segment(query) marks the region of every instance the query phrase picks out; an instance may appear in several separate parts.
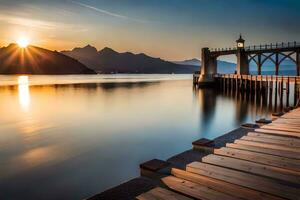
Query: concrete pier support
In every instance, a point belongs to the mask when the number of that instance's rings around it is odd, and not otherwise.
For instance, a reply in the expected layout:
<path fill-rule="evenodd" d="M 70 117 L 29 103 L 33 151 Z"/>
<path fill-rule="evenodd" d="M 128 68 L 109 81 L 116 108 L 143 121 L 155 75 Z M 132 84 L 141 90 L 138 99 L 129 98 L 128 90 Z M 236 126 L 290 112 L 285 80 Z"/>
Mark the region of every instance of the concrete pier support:
<path fill-rule="evenodd" d="M 248 56 L 244 48 L 241 48 L 237 50 L 237 74 L 240 75 L 248 75 L 249 73 L 249 69 Z"/>
<path fill-rule="evenodd" d="M 209 48 L 204 48 L 202 49 L 201 62 L 201 71 L 199 79 L 199 85 L 205 85 L 212 84 L 214 81 L 214 76 L 217 72 L 217 57 L 212 56 L 210 52 Z"/>

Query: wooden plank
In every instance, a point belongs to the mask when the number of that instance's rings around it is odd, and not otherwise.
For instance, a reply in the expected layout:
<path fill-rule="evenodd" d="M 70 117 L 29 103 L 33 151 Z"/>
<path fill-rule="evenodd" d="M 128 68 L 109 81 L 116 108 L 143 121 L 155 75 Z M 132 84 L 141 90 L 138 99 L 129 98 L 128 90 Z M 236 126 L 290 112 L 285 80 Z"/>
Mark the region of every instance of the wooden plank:
<path fill-rule="evenodd" d="M 258 137 L 265 138 L 274 139 L 278 140 L 287 141 L 298 144 L 300 143 L 300 139 L 292 137 L 277 135 L 275 135 L 267 133 L 250 132 L 248 132 L 248 136 Z"/>
<path fill-rule="evenodd" d="M 139 200 L 191 200 L 191 199 L 182 195 L 178 194 L 174 192 L 160 187 L 157 187 L 153 189 L 136 197 Z"/>
<path fill-rule="evenodd" d="M 232 148 L 245 150 L 262 153 L 266 154 L 279 156 L 294 159 L 300 159 L 300 155 L 299 153 L 286 151 L 281 150 L 277 150 L 261 147 L 254 146 L 248 145 L 236 144 L 232 143 L 228 143 L 227 145 L 226 143 L 226 147 Z"/>
<path fill-rule="evenodd" d="M 272 179 L 251 174 L 234 170 L 199 162 L 194 162 L 186 166 L 188 167 L 185 169 L 189 172 L 202 175 L 221 180 L 231 183 L 239 185 L 256 190 L 260 191 L 279 196 L 285 198 L 299 200 L 300 192 L 299 188 L 292 187 L 287 185 L 283 183 L 277 182 Z"/>
<path fill-rule="evenodd" d="M 277 130 L 290 132 L 294 132 L 299 134 L 300 136 L 300 132 L 298 128 L 294 128 L 290 127 L 289 129 L 289 127 L 281 126 L 277 125 L 279 126 L 271 125 L 265 125 L 260 128 L 262 129 Z"/>
<path fill-rule="evenodd" d="M 244 140 L 258 142 L 268 143 L 278 145 L 282 145 L 293 148 L 293 147 L 300 148 L 300 142 L 292 142 L 288 140 L 284 140 L 271 138 L 258 137 L 254 136 L 249 136 L 249 133 L 248 136 L 244 136 L 240 139 Z"/>
<path fill-rule="evenodd" d="M 254 146 L 260 147 L 273 149 L 286 151 L 300 153 L 300 149 L 298 148 L 293 148 L 285 146 L 276 145 L 267 143 L 257 142 L 250 141 L 239 139 L 238 139 L 234 141 L 234 143 L 239 144 L 249 145 Z"/>
<path fill-rule="evenodd" d="M 300 122 L 300 120 L 299 119 L 295 120 L 297 119 L 293 120 L 281 119 L 280 118 L 275 120 L 271 123 L 275 123 L 276 125 L 276 123 L 281 124 L 287 124 L 298 125 Z"/>
<path fill-rule="evenodd" d="M 277 124 L 286 125 L 299 126 L 300 120 L 295 121 L 285 120 L 276 120 L 272 122 L 272 124 L 276 124 L 277 126 Z"/>
<path fill-rule="evenodd" d="M 274 166 L 282 168 L 296 171 L 300 172 L 300 160 L 293 159 L 277 156 L 261 153 L 244 150 L 236 149 L 232 148 L 222 147 L 222 148 L 214 150 L 214 154 L 218 155 L 227 156 L 229 157 L 241 159 L 258 163 Z"/>
<path fill-rule="evenodd" d="M 280 180 L 297 184 L 300 184 L 300 173 L 295 171 L 285 169 L 263 164 L 253 162 L 239 159 L 235 158 L 228 157 L 217 155 L 211 154 L 202 158 L 202 162 L 229 168 L 246 172 L 269 177 Z"/>
<path fill-rule="evenodd" d="M 175 191 L 186 195 L 197 199 L 208 200 L 217 200 L 224 199 L 233 200 L 237 200 L 240 198 L 234 197 L 229 195 L 212 189 L 206 186 L 202 185 L 186 180 L 182 179 L 172 176 L 167 176 L 169 177 L 162 178 L 162 182 L 168 186 L 170 188 Z"/>
<path fill-rule="evenodd" d="M 255 132 L 270 133 L 276 135 L 290 136 L 293 137 L 300 138 L 300 133 L 290 132 L 286 131 L 274 130 L 268 129 L 264 129 L 258 128 L 260 129 L 255 129 Z"/>
<path fill-rule="evenodd" d="M 286 121 L 280 121 L 282 122 L 278 121 L 274 121 L 271 123 L 267 125 L 276 126 L 281 126 L 286 127 L 299 128 L 300 126 L 300 122 L 290 123 L 289 123 Z"/>
<path fill-rule="evenodd" d="M 277 200 L 282 199 L 282 198 L 265 193 L 238 185 L 230 183 L 220 180 L 204 176 L 178 169 L 172 168 L 171 173 L 173 175 L 177 177 L 197 183 L 202 185 L 206 185 L 206 186 L 218 191 L 243 199 L 248 200 L 266 200 L 264 199 L 273 200 Z"/>

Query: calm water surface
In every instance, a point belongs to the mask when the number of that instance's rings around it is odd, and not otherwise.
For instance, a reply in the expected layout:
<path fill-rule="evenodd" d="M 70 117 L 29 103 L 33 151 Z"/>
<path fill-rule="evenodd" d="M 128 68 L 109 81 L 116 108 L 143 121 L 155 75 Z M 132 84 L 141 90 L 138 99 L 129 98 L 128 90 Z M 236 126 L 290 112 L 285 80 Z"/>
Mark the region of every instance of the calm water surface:
<path fill-rule="evenodd" d="M 37 199 L 80 199 L 88 197 L 139 175 L 138 164 L 153 158 L 165 159 L 190 148 L 192 141 L 204 137 L 212 139 L 240 126 L 241 123 L 250 122 L 260 117 L 269 117 L 268 109 L 260 103 L 248 101 L 242 97 L 207 89 L 194 91 L 190 75 L 139 75 L 131 76 L 127 75 L 91 76 L 33 76 L 29 77 L 7 76 L 0 76 L 0 134 L 0 199 L 18 200 Z"/>

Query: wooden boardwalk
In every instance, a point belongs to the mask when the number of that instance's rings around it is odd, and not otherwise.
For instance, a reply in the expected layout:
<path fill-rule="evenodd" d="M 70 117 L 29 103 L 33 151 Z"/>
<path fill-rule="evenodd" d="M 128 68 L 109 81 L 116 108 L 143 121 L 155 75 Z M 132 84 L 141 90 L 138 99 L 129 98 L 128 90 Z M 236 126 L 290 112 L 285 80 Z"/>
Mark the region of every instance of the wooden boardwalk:
<path fill-rule="evenodd" d="M 138 196 L 137 199 L 142 200 L 162 200 L 166 199 L 175 200 L 201 199 L 206 200 L 229 200 L 233 199 L 256 200 L 268 199 L 273 200 L 287 199 L 300 200 L 300 107 L 289 112 L 275 120 L 270 124 L 261 127 L 232 143 L 227 143 L 226 146 L 219 149 L 215 149 L 213 154 L 203 157 L 201 162 L 194 162 L 187 165 L 185 170 L 173 168 L 170 176 L 162 178 L 162 182 L 167 186 L 167 189 L 158 187 L 151 190 Z"/>

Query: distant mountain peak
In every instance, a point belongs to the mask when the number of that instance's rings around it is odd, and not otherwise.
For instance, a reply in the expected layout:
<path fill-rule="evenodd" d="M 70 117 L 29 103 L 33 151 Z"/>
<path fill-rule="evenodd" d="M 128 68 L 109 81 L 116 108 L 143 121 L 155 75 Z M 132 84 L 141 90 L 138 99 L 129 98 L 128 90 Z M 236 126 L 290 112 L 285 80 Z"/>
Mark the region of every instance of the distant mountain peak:
<path fill-rule="evenodd" d="M 94 47 L 88 44 L 88 45 L 85 46 L 81 48 L 82 47 L 77 47 L 72 50 L 72 51 L 76 52 L 80 51 L 81 53 L 82 51 L 86 53 L 97 53 L 97 49 Z"/>
<path fill-rule="evenodd" d="M 191 58 L 193 59 L 187 59 L 183 61 L 174 61 L 173 63 L 179 64 L 182 65 L 187 65 L 200 66 L 201 62 L 200 60 L 196 58 Z"/>
<path fill-rule="evenodd" d="M 84 47 L 82 48 L 85 49 L 97 49 L 95 47 L 89 44 Z"/>
<path fill-rule="evenodd" d="M 107 47 L 104 47 L 103 49 L 98 52 L 111 52 L 118 53 L 116 51 L 111 48 Z"/>
<path fill-rule="evenodd" d="M 193 58 L 192 59 L 188 59 L 184 61 L 192 61 L 199 62 L 200 60 L 201 59 Z"/>

